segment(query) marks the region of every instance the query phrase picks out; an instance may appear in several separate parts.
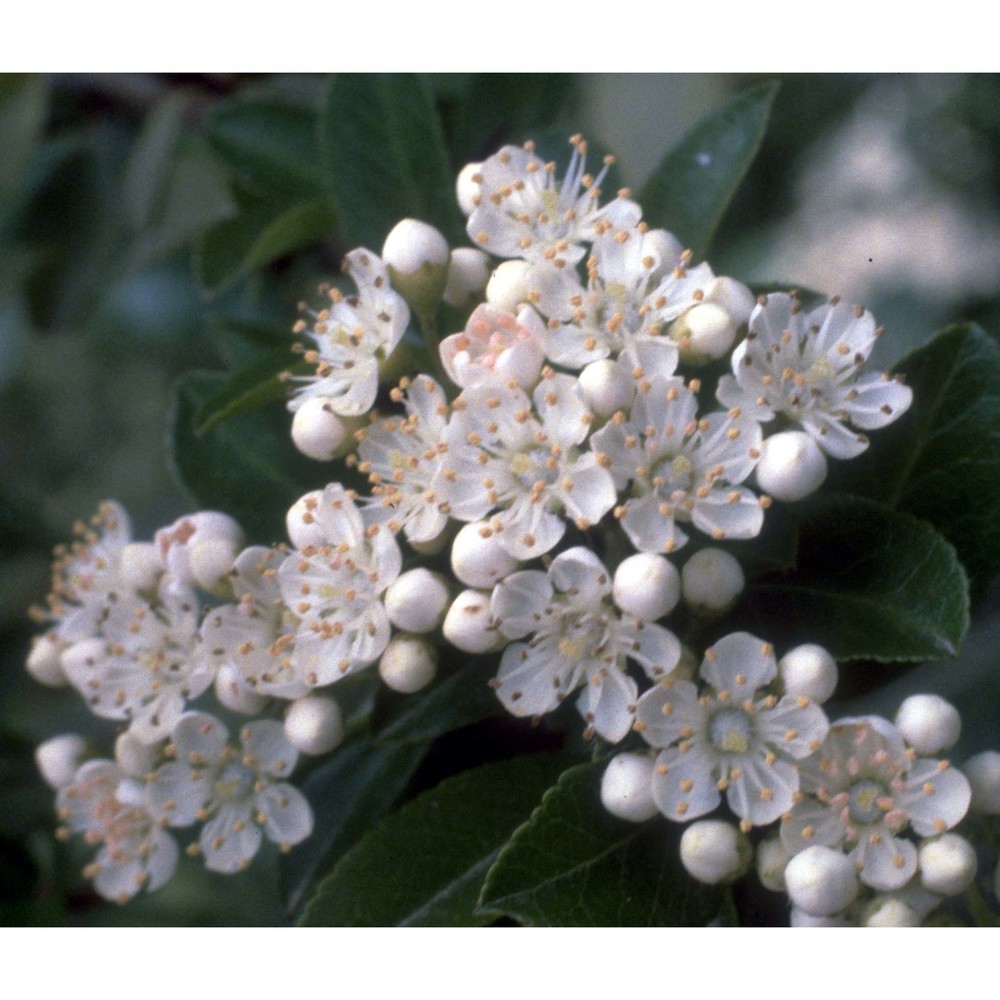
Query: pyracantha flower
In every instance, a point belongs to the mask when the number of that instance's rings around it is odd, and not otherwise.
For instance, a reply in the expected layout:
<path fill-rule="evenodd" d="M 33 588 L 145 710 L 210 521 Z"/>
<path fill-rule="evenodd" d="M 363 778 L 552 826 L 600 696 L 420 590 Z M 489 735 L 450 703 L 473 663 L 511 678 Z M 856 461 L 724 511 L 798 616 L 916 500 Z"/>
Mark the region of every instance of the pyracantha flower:
<path fill-rule="evenodd" d="M 93 760 L 80 767 L 71 783 L 60 790 L 57 800 L 58 812 L 66 833 L 81 832 L 89 845 L 101 845 L 94 861 L 84 869 L 85 876 L 93 880 L 95 888 L 103 897 L 124 904 L 142 889 L 152 891 L 164 885 L 174 873 L 179 855 L 177 844 L 160 826 L 142 803 L 142 786 L 126 775 L 116 763 L 108 760 Z"/>
<path fill-rule="evenodd" d="M 289 553 L 277 572 L 280 590 L 286 605 L 300 620 L 292 653 L 295 675 L 312 687 L 326 685 L 370 664 L 381 655 L 390 637 L 390 624 L 380 596 L 400 573 L 402 558 L 399 546 L 389 530 L 378 524 L 365 525 L 351 495 L 338 483 L 327 486 L 312 512 L 313 525 L 322 541 Z"/>
<path fill-rule="evenodd" d="M 529 391 L 538 381 L 545 355 L 544 349 L 545 325 L 536 311 L 530 306 L 523 306 L 516 315 L 496 306 L 485 303 L 478 306 L 469 317 L 464 331 L 445 338 L 440 345 L 440 357 L 446 372 L 455 384 L 464 388 L 490 381 L 506 382 L 512 378 L 524 390 Z"/>
<path fill-rule="evenodd" d="M 846 425 L 865 431 L 884 427 L 906 412 L 912 400 L 912 390 L 890 374 L 860 374 L 881 332 L 869 311 L 836 300 L 803 314 L 797 299 L 779 292 L 761 298 L 750 317 L 748 335 L 732 354 L 733 375 L 720 378 L 718 398 L 726 406 L 740 406 L 764 422 L 780 414 L 802 426 L 830 456 L 842 459 L 854 458 L 867 448 L 868 437 Z"/>
<path fill-rule="evenodd" d="M 448 405 L 444 393 L 436 381 L 427 375 L 420 375 L 412 380 L 404 379 L 392 393 L 392 399 L 405 405 L 406 415 L 384 418 L 357 432 L 359 471 L 367 475 L 372 485 L 372 498 L 364 510 L 365 523 L 383 523 L 392 531 L 402 530 L 410 542 L 426 542 L 438 536 L 448 523 L 444 501 L 430 486 L 441 463 L 442 437 L 448 418 Z"/>
<path fill-rule="evenodd" d="M 555 556 L 547 572 L 528 570 L 511 574 L 494 589 L 490 603 L 491 616 L 498 631 L 508 639 L 531 638 L 526 642 L 516 642 L 506 647 L 494 686 L 504 707 L 517 716 L 537 716 L 553 710 L 574 690 L 583 687 L 577 706 L 592 731 L 615 743 L 629 732 L 637 694 L 636 682 L 625 671 L 626 659 L 635 660 L 652 679 L 673 671 L 680 658 L 680 643 L 670 631 L 619 611 L 612 602 L 612 578 L 596 555 L 587 548 L 575 547 Z"/>
<path fill-rule="evenodd" d="M 685 821 L 713 811 L 720 803 L 724 791 L 729 806 L 746 827 L 771 823 L 790 809 L 799 786 L 798 762 L 817 750 L 826 735 L 829 724 L 822 710 L 807 698 L 758 694 L 778 673 L 773 647 L 746 632 L 728 634 L 707 651 L 699 672 L 709 687 L 701 694 L 694 683 L 666 678 L 642 696 L 636 710 L 636 728 L 650 745 L 660 749 L 653 776 L 653 797 L 662 813 L 672 820 Z"/>
<path fill-rule="evenodd" d="M 268 719 L 247 723 L 240 732 L 241 748 L 230 746 L 227 728 L 208 713 L 188 712 L 180 719 L 174 729 L 168 752 L 177 759 L 159 767 L 147 780 L 146 790 L 150 811 L 168 825 L 180 827 L 199 822 L 204 823 L 199 838 L 200 853 L 204 855 L 207 869 L 230 874 L 248 867 L 265 837 L 287 850 L 310 835 L 314 819 L 308 802 L 301 792 L 284 780 L 291 774 L 299 753 L 287 740 L 282 724 Z"/>
<path fill-rule="evenodd" d="M 845 849 L 853 859 L 863 884 L 884 892 L 899 889 L 917 870 L 917 847 L 902 834 L 908 827 L 921 837 L 932 836 L 955 826 L 966 814 L 972 795 L 967 778 L 945 761 L 918 757 L 891 723 L 877 716 L 843 719 L 833 725 L 825 741 L 815 754 L 800 765 L 801 793 L 781 824 L 781 838 L 787 849 L 797 853 L 813 843 Z"/>
<path fill-rule="evenodd" d="M 762 433 L 759 424 L 736 408 L 728 412 L 718 411 L 698 420 L 696 394 L 680 378 L 644 377 L 643 369 L 637 369 L 637 392 L 628 416 L 620 412 L 591 438 L 592 448 L 608 456 L 616 487 L 620 490 L 632 482 L 633 495 L 614 511 L 636 549 L 648 552 L 671 552 L 688 539 L 678 523 L 690 523 L 714 539 L 743 539 L 755 537 L 761 530 L 767 500 L 740 485 L 750 474 L 760 456 Z"/>
<path fill-rule="evenodd" d="M 295 332 L 306 334 L 317 346 L 305 352 L 306 361 L 316 365 L 316 376 L 291 376 L 291 381 L 303 383 L 289 403 L 289 408 L 294 412 L 309 398 L 323 397 L 335 414 L 342 416 L 358 416 L 371 409 L 377 396 L 379 364 L 391 355 L 405 332 L 410 316 L 409 309 L 402 297 L 392 289 L 387 271 L 382 261 L 368 249 L 355 249 L 346 256 L 343 269 L 355 280 L 358 294 L 345 297 L 339 290 L 332 288 L 326 290 L 332 305 L 316 314 L 311 327 L 303 320 L 296 324 Z"/>
<path fill-rule="evenodd" d="M 531 399 L 515 384 L 477 386 L 465 391 L 453 404 L 453 413 L 443 439 L 447 447 L 433 492 L 447 500 L 450 516 L 463 521 L 489 520 L 490 529 L 498 534 L 503 548 L 516 559 L 527 560 L 549 551 L 563 538 L 566 516 L 583 528 L 596 524 L 615 503 L 616 491 L 604 457 L 579 448 L 587 435 L 592 419 L 575 379 L 546 370 Z"/>
<path fill-rule="evenodd" d="M 258 695 L 292 699 L 300 698 L 309 692 L 309 686 L 296 674 L 291 654 L 299 621 L 282 600 L 277 578 L 277 569 L 284 557 L 278 550 L 252 546 L 239 555 L 229 577 L 236 602 L 211 609 L 201 626 L 202 652 L 215 672 L 229 664 L 248 691 Z"/>
<path fill-rule="evenodd" d="M 506 146 L 482 163 L 471 179 L 480 186 L 466 229 L 473 242 L 495 256 L 574 264 L 585 255 L 583 243 L 590 242 L 606 228 L 627 228 L 635 226 L 641 217 L 641 208 L 621 195 L 603 207 L 599 205 L 600 187 L 614 158 L 606 158 L 604 168 L 595 178 L 585 172 L 586 144 L 580 136 L 570 138 L 573 151 L 566 175 L 560 184 L 556 179 L 555 163 L 546 163 L 537 156 L 530 141 L 522 148 Z"/>

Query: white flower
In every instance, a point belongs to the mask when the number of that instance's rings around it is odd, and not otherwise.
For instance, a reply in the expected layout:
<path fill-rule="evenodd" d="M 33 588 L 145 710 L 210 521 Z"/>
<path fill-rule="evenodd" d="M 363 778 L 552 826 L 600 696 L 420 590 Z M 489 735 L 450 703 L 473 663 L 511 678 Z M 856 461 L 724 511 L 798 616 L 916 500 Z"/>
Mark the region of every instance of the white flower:
<path fill-rule="evenodd" d="M 680 644 L 671 632 L 618 611 L 610 600 L 613 580 L 597 556 L 587 548 L 575 547 L 556 556 L 546 573 L 534 569 L 513 573 L 494 589 L 489 608 L 498 631 L 509 640 L 531 637 L 528 642 L 515 642 L 504 650 L 498 675 L 493 684 L 503 705 L 517 716 L 537 716 L 553 710 L 575 689 L 584 688 L 576 705 L 591 729 L 613 743 L 622 739 L 630 730 L 638 686 L 625 670 L 626 659 L 635 660 L 652 679 L 672 671 L 680 657 Z"/>
<path fill-rule="evenodd" d="M 367 524 L 384 523 L 392 532 L 402 529 L 409 542 L 427 542 L 438 536 L 447 524 L 447 508 L 443 497 L 432 489 L 432 482 L 440 466 L 443 447 L 441 443 L 448 416 L 447 400 L 442 389 L 434 379 L 426 375 L 419 375 L 412 380 L 404 378 L 391 394 L 393 400 L 404 405 L 406 415 L 382 419 L 357 432 L 359 471 L 367 475 L 372 485 L 372 498 L 366 502 L 364 517 Z"/>
<path fill-rule="evenodd" d="M 836 299 L 804 315 L 796 299 L 780 292 L 762 298 L 750 317 L 748 335 L 731 356 L 734 376 L 720 378 L 718 398 L 726 406 L 742 406 L 765 422 L 780 413 L 802 426 L 830 456 L 843 459 L 855 457 L 867 448 L 868 438 L 847 426 L 848 422 L 861 431 L 884 427 L 906 412 L 912 400 L 912 390 L 888 374 L 860 374 L 880 332 L 871 314 L 860 307 L 852 307 Z"/>
<path fill-rule="evenodd" d="M 182 826 L 203 822 L 198 844 L 209 869 L 229 874 L 247 867 L 258 850 L 265 835 L 286 850 L 309 836 L 313 825 L 312 810 L 302 793 L 282 779 L 288 778 L 298 758 L 298 751 L 290 744 L 280 723 L 268 719 L 247 723 L 240 732 L 241 749 L 229 745 L 227 728 L 207 713 L 188 712 L 175 725 L 169 750 L 176 760 L 163 765 L 149 777 L 146 790 L 150 811 L 168 826 Z"/>
<path fill-rule="evenodd" d="M 93 880 L 95 888 L 103 897 L 124 904 L 142 889 L 153 891 L 167 882 L 175 871 L 179 853 L 176 843 L 160 826 L 141 802 L 141 787 L 129 778 L 116 763 L 106 760 L 93 760 L 83 765 L 70 783 L 60 790 L 57 800 L 58 812 L 68 831 L 82 833 L 87 844 L 100 846 L 94 861 L 84 869 L 84 875 Z"/>
<path fill-rule="evenodd" d="M 241 527 L 231 516 L 216 511 L 202 511 L 181 517 L 171 525 L 155 532 L 155 543 L 164 568 L 168 574 L 168 586 L 173 593 L 183 594 L 198 586 L 212 591 L 230 569 L 245 540 Z"/>
<path fill-rule="evenodd" d="M 453 405 L 453 414 L 444 436 L 446 448 L 439 477 L 431 488 L 447 501 L 450 516 L 463 521 L 488 520 L 507 552 L 516 559 L 526 560 L 550 551 L 565 532 L 564 516 L 573 520 L 583 529 L 598 522 L 617 499 L 614 484 L 599 455 L 578 448 L 586 438 L 592 418 L 572 377 L 545 371 L 530 400 L 516 385 L 479 385 L 465 391 Z"/>
<path fill-rule="evenodd" d="M 321 531 L 325 542 L 290 553 L 278 569 L 278 582 L 285 604 L 300 620 L 291 654 L 294 673 L 311 687 L 329 684 L 376 661 L 389 641 L 390 623 L 380 596 L 400 573 L 402 558 L 399 546 L 389 531 L 376 523 L 366 526 L 352 498 L 339 483 L 327 486 L 313 513 L 315 526 Z"/>
<path fill-rule="evenodd" d="M 709 686 L 701 695 L 694 683 L 666 678 L 641 697 L 636 712 L 636 728 L 653 747 L 661 748 L 653 781 L 653 795 L 662 813 L 672 820 L 688 820 L 709 813 L 719 805 L 724 790 L 730 807 L 741 819 L 745 828 L 772 822 L 790 809 L 799 786 L 798 762 L 819 748 L 829 726 L 823 711 L 806 698 L 758 696 L 758 691 L 776 679 L 777 666 L 772 645 L 743 632 L 726 636 L 706 651 L 700 674 Z"/>
<path fill-rule="evenodd" d="M 641 377 L 630 414 L 617 416 L 592 436 L 591 448 L 608 456 L 616 487 L 621 491 L 631 482 L 634 494 L 615 511 L 635 548 L 645 552 L 670 552 L 686 542 L 687 536 L 677 523 L 690 523 L 714 539 L 755 537 L 761 530 L 765 500 L 739 484 L 750 475 L 759 456 L 762 436 L 759 424 L 736 408 L 728 412 L 718 411 L 698 420 L 696 394 L 679 378 L 654 377 L 650 381 Z"/>
<path fill-rule="evenodd" d="M 409 321 L 409 309 L 402 297 L 391 288 L 388 273 L 382 261 L 372 252 L 362 248 L 351 251 L 345 259 L 344 268 L 356 282 L 357 294 L 345 297 L 336 289 L 329 289 L 330 307 L 317 313 L 312 327 L 302 320 L 295 327 L 296 333 L 306 333 L 317 347 L 305 353 L 306 360 L 317 366 L 315 376 L 292 376 L 291 381 L 303 383 L 288 406 L 294 412 L 309 399 L 317 396 L 327 398 L 331 409 L 340 416 L 357 416 L 371 409 L 377 395 L 379 364 L 390 356 L 401 339 Z"/>
<path fill-rule="evenodd" d="M 863 883 L 883 892 L 900 888 L 917 871 L 917 848 L 901 834 L 910 826 L 921 837 L 943 832 L 958 823 L 968 810 L 971 794 L 967 779 L 944 761 L 918 758 L 915 751 L 907 749 L 901 734 L 886 720 L 873 716 L 835 722 L 819 751 L 800 765 L 801 795 L 782 823 L 781 836 L 787 848 L 795 853 L 815 844 L 846 849 Z"/>
<path fill-rule="evenodd" d="M 566 175 L 560 185 L 555 176 L 555 163 L 544 163 L 535 153 L 533 142 L 522 147 L 506 146 L 483 162 L 469 178 L 479 185 L 479 192 L 471 200 L 474 206 L 467 224 L 467 231 L 473 242 L 495 256 L 511 258 L 522 257 L 531 261 L 557 260 L 569 264 L 578 262 L 586 252 L 581 244 L 592 241 L 602 229 L 611 226 L 634 226 L 642 215 L 639 206 L 621 196 L 603 207 L 599 206 L 600 186 L 613 159 L 606 157 L 604 169 L 594 179 L 585 170 L 586 144 L 579 135 L 570 139 L 573 151 Z"/>

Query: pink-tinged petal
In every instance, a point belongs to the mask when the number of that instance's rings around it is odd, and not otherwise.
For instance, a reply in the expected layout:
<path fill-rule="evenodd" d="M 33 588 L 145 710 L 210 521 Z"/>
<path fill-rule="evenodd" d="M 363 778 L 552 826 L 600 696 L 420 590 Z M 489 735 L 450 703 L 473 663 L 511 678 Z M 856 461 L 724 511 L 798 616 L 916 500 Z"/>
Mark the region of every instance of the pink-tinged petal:
<path fill-rule="evenodd" d="M 637 694 L 636 682 L 621 670 L 611 667 L 591 671 L 578 700 L 577 707 L 587 724 L 608 742 L 617 743 L 627 736 L 632 727 Z"/>
<path fill-rule="evenodd" d="M 490 601 L 490 615 L 497 622 L 500 632 L 509 639 L 519 639 L 537 630 L 546 618 L 546 610 L 550 607 L 554 594 L 552 583 L 546 573 L 539 570 L 526 570 L 511 574 L 494 588 Z"/>
<path fill-rule="evenodd" d="M 688 821 L 711 812 L 721 804 L 721 796 L 716 784 L 717 776 L 714 772 L 712 759 L 697 744 L 684 751 L 674 746 L 658 754 L 652 780 L 652 796 L 661 813 L 669 819 L 680 822 Z"/>
<path fill-rule="evenodd" d="M 636 727 L 648 743 L 655 747 L 664 748 L 679 740 L 688 738 L 695 733 L 703 731 L 707 725 L 706 708 L 699 703 L 697 687 L 688 681 L 671 681 L 667 680 L 644 693 L 638 702 L 636 710 Z"/>
<path fill-rule="evenodd" d="M 860 881 L 874 889 L 885 892 L 900 889 L 915 874 L 917 867 L 917 850 L 910 841 L 893 836 L 886 830 L 861 830 L 859 840 L 851 855 L 857 864 Z"/>
<path fill-rule="evenodd" d="M 760 738 L 776 751 L 796 759 L 806 758 L 819 749 L 829 730 L 829 723 L 823 710 L 817 705 L 805 699 L 786 696 L 772 709 L 759 710 L 756 717 L 755 731 Z"/>
<path fill-rule="evenodd" d="M 733 777 L 731 771 L 727 799 L 730 808 L 739 816 L 755 826 L 762 826 L 775 821 L 792 808 L 794 796 L 799 788 L 799 776 L 796 766 L 785 761 L 777 760 L 769 764 L 764 759 L 755 759 L 747 755 L 740 759 L 738 776 Z"/>
<path fill-rule="evenodd" d="M 729 691 L 737 705 L 752 695 L 757 689 L 766 685 L 777 676 L 777 666 L 773 646 L 745 632 L 737 632 L 724 637 L 707 650 L 700 671 L 702 677 L 718 691 Z"/>
<path fill-rule="evenodd" d="M 912 766 L 906 780 L 905 790 L 896 797 L 895 805 L 906 813 L 914 830 L 922 836 L 931 836 L 952 828 L 966 815 L 971 799 L 971 790 L 968 780 L 958 769 L 949 766 L 947 762 L 928 759 L 918 759 Z"/>
<path fill-rule="evenodd" d="M 264 791 L 255 796 L 255 807 L 258 811 L 258 822 L 262 814 L 265 818 L 263 826 L 268 839 L 279 844 L 295 845 L 308 837 L 312 832 L 314 823 L 313 814 L 308 801 L 300 791 L 287 783 L 281 782 L 267 787 Z"/>

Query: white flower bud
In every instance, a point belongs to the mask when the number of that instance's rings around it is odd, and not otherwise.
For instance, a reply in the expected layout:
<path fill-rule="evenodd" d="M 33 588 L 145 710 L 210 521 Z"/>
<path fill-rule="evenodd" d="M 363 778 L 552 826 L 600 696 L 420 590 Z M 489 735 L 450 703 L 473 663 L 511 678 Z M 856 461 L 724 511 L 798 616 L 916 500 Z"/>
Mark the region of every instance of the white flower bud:
<path fill-rule="evenodd" d="M 816 928 L 847 927 L 852 925 L 847 919 L 841 916 L 818 916 L 810 914 L 799 908 L 793 906 L 790 913 L 790 927 L 795 928 Z"/>
<path fill-rule="evenodd" d="M 463 651 L 471 653 L 483 653 L 495 649 L 502 643 L 503 639 L 498 630 L 491 627 L 490 604 L 490 595 L 480 590 L 468 589 L 459 594 L 452 603 L 447 613 L 442 626 L 443 635 L 451 644 Z"/>
<path fill-rule="evenodd" d="M 672 611 L 680 599 L 680 575 L 675 567 L 663 556 L 652 553 L 638 553 L 623 560 L 616 569 L 613 580 L 613 601 L 622 611 L 646 622 L 653 622 Z"/>
<path fill-rule="evenodd" d="M 486 287 L 486 301 L 490 304 L 517 314 L 521 305 L 529 301 L 531 264 L 523 260 L 509 260 L 500 264 L 493 273 Z"/>
<path fill-rule="evenodd" d="M 60 666 L 63 674 L 70 682 L 79 681 L 86 682 L 95 666 L 105 660 L 108 655 L 107 645 L 104 640 L 92 638 L 76 641 L 63 650 L 60 659 Z"/>
<path fill-rule="evenodd" d="M 215 677 L 214 688 L 216 697 L 223 706 L 241 715 L 254 716 L 259 715 L 269 702 L 268 698 L 257 693 L 248 686 L 237 669 L 231 663 L 225 663 L 219 669 Z"/>
<path fill-rule="evenodd" d="M 155 770 L 160 761 L 161 751 L 157 744 L 149 745 L 143 744 L 130 732 L 126 731 L 118 736 L 115 742 L 114 755 L 116 761 L 125 773 L 135 778 L 143 778 Z"/>
<path fill-rule="evenodd" d="M 452 541 L 455 534 L 454 526 L 458 522 L 450 521 L 438 535 L 426 541 L 419 541 L 408 539 L 409 546 L 414 552 L 424 555 L 433 556 L 439 553 Z"/>
<path fill-rule="evenodd" d="M 179 519 L 170 526 L 156 532 L 155 541 L 165 568 L 172 577 L 172 586 L 179 589 L 195 585 L 212 591 L 230 570 L 245 541 L 241 526 L 229 515 L 216 511 L 201 511 Z"/>
<path fill-rule="evenodd" d="M 697 366 L 728 354 L 736 338 L 737 327 L 733 319 L 722 306 L 703 301 L 690 309 L 670 326 L 669 334 L 678 344 L 682 361 Z"/>
<path fill-rule="evenodd" d="M 977 869 L 977 860 L 974 848 L 965 838 L 957 834 L 949 832 L 921 843 L 918 853 L 918 863 L 921 883 L 926 889 L 944 896 L 954 896 L 963 893 L 973 882 Z"/>
<path fill-rule="evenodd" d="M 477 201 L 480 195 L 481 187 L 479 181 L 472 179 L 479 174 L 482 164 L 478 162 L 468 163 L 459 173 L 456 182 L 456 194 L 458 203 L 461 210 L 466 216 L 471 215 L 477 205 Z"/>
<path fill-rule="evenodd" d="M 784 655 L 778 663 L 780 676 L 787 694 L 794 696 L 805 696 L 820 705 L 831 697 L 837 685 L 838 679 L 838 670 L 836 662 L 827 650 L 817 644 L 805 644 L 794 648 Z"/>
<path fill-rule="evenodd" d="M 419 220 L 408 218 L 400 221 L 388 234 L 381 254 L 394 286 L 413 309 L 419 314 L 435 308 L 440 301 L 446 283 L 450 253 L 446 238 L 435 227 Z"/>
<path fill-rule="evenodd" d="M 163 567 L 157 546 L 151 542 L 137 542 L 126 545 L 122 551 L 119 567 L 119 574 L 123 583 L 136 590 L 147 590 L 155 587 L 163 571 Z"/>
<path fill-rule="evenodd" d="M 747 325 L 750 316 L 757 303 L 753 294 L 747 286 L 728 276 L 718 276 L 710 283 L 703 301 L 721 306 L 729 315 L 737 328 Z"/>
<path fill-rule="evenodd" d="M 469 308 L 482 301 L 484 293 L 492 272 L 492 263 L 487 254 L 476 248 L 461 247 L 451 251 L 443 300 L 455 309 L 462 310 Z"/>
<path fill-rule="evenodd" d="M 812 916 L 831 916 L 845 910 L 858 896 L 859 884 L 853 861 L 846 855 L 830 847 L 815 845 L 809 847 L 791 859 L 785 869 L 786 889 L 794 905 Z"/>
<path fill-rule="evenodd" d="M 407 694 L 416 692 L 429 685 L 436 675 L 438 654 L 437 649 L 425 639 L 414 635 L 400 634 L 392 638 L 383 653 L 378 666 L 379 675 L 387 686 L 398 692 Z"/>
<path fill-rule="evenodd" d="M 210 591 L 215 590 L 223 579 L 232 569 L 240 550 L 229 542 L 218 538 L 193 544 L 189 556 L 189 567 L 191 576 L 202 588 Z"/>
<path fill-rule="evenodd" d="M 289 510 L 286 516 L 286 529 L 292 545 L 299 550 L 312 546 L 320 546 L 326 542 L 325 532 L 315 518 L 314 512 L 318 507 L 323 495 L 323 490 L 313 490 L 298 499 Z"/>
<path fill-rule="evenodd" d="M 302 454 L 317 461 L 329 461 L 336 457 L 345 442 L 349 440 L 349 427 L 333 410 L 328 400 L 322 397 L 313 397 L 306 400 L 293 416 L 291 430 L 292 441 Z"/>
<path fill-rule="evenodd" d="M 919 926 L 921 922 L 921 916 L 904 901 L 890 896 L 876 896 L 862 911 L 860 922 L 863 927 L 912 927 Z"/>
<path fill-rule="evenodd" d="M 774 835 L 762 841 L 757 847 L 756 860 L 756 870 L 759 878 L 764 887 L 775 892 L 786 892 L 784 876 L 785 868 L 793 856 L 785 847 L 778 835 Z"/>
<path fill-rule="evenodd" d="M 653 758 L 646 754 L 636 753 L 620 753 L 612 759 L 603 773 L 600 795 L 602 804 L 614 816 L 632 822 L 645 822 L 658 814 L 658 809 L 652 797 Z"/>
<path fill-rule="evenodd" d="M 390 622 L 399 629 L 411 633 L 422 634 L 430 632 L 437 628 L 443 620 L 449 601 L 448 587 L 441 576 L 424 568 L 417 568 L 403 573 L 390 584 L 384 596 L 384 603 Z"/>
<path fill-rule="evenodd" d="M 738 561 L 726 551 L 714 548 L 707 548 L 699 551 L 688 559 L 681 571 L 682 592 L 685 602 L 696 612 L 707 615 L 718 615 L 729 609 L 743 591 L 745 584 L 745 577 Z"/>
<path fill-rule="evenodd" d="M 975 812 L 986 815 L 1000 815 L 1000 752 L 988 750 L 975 755 L 967 760 L 962 769 L 970 784 L 972 793 L 970 809 Z"/>
<path fill-rule="evenodd" d="M 302 753 L 315 756 L 328 753 L 343 742 L 345 735 L 344 721 L 339 704 L 330 697 L 316 694 L 311 694 L 292 703 L 287 710 L 284 724 L 285 736 L 292 745 Z"/>
<path fill-rule="evenodd" d="M 680 262 L 684 249 L 683 244 L 671 233 L 662 229 L 653 229 L 646 232 L 643 237 L 643 251 L 655 257 L 659 262 L 656 267 L 650 272 L 649 287 L 655 287 L 668 273 L 673 271 Z"/>
<path fill-rule="evenodd" d="M 579 374 L 578 382 L 585 402 L 598 417 L 608 418 L 619 410 L 628 410 L 634 397 L 636 381 L 622 366 L 609 359 L 604 359 L 587 364 Z"/>
<path fill-rule="evenodd" d="M 753 849 L 748 839 L 736 825 L 722 820 L 707 819 L 694 821 L 685 830 L 680 841 L 680 857 L 685 869 L 698 881 L 711 885 L 734 880 L 746 871 L 753 856 Z"/>
<path fill-rule="evenodd" d="M 87 742 L 83 737 L 75 734 L 66 734 L 47 740 L 37 747 L 34 754 L 37 767 L 45 781 L 54 789 L 58 790 L 70 784 L 88 750 Z"/>
<path fill-rule="evenodd" d="M 935 694 L 916 694 L 905 699 L 896 714 L 894 722 L 896 727 L 908 744 L 922 756 L 931 756 L 956 745 L 961 732 L 961 720 L 958 710 L 946 700 Z"/>
<path fill-rule="evenodd" d="M 64 687 L 68 682 L 61 665 L 61 659 L 65 646 L 50 633 L 35 638 L 26 662 L 26 670 L 38 682 L 49 687 Z"/>
<path fill-rule="evenodd" d="M 800 500 L 816 491 L 826 479 L 828 468 L 826 459 L 822 451 L 811 436 L 801 431 L 785 431 L 770 436 L 764 440 L 761 451 L 761 457 L 756 467 L 757 482 L 763 492 L 781 501 L 792 502 Z"/>
<path fill-rule="evenodd" d="M 463 526 L 454 539 L 451 552 L 451 566 L 456 577 L 469 587 L 484 589 L 490 588 L 517 569 L 518 562 L 501 546 L 498 535 L 491 530 L 486 522 L 475 522 Z"/>

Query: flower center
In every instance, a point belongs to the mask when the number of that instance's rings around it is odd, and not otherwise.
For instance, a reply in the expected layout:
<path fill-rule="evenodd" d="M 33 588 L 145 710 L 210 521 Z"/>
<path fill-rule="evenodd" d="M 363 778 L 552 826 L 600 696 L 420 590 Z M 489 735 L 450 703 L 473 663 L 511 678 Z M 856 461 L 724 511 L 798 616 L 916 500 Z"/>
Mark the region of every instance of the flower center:
<path fill-rule="evenodd" d="M 862 780 L 854 784 L 850 790 L 848 808 L 851 821 L 858 824 L 870 824 L 881 820 L 884 814 L 878 805 L 878 800 L 886 795 L 886 789 L 879 783 L 869 780 Z"/>
<path fill-rule="evenodd" d="M 726 709 L 716 713 L 711 719 L 709 733 L 712 744 L 716 749 L 728 753 L 742 754 L 748 752 L 750 745 L 750 739 L 752 732 L 750 721 L 746 714 L 738 709 Z"/>
<path fill-rule="evenodd" d="M 241 764 L 234 762 L 226 765 L 220 773 L 214 784 L 215 799 L 227 801 L 249 797 L 252 791 L 254 778 L 252 772 Z"/>

